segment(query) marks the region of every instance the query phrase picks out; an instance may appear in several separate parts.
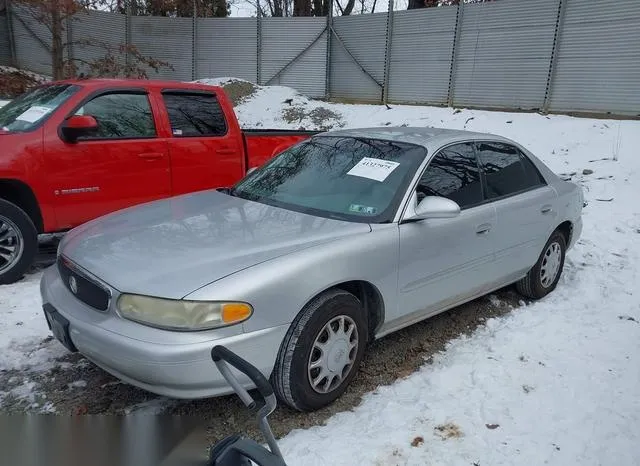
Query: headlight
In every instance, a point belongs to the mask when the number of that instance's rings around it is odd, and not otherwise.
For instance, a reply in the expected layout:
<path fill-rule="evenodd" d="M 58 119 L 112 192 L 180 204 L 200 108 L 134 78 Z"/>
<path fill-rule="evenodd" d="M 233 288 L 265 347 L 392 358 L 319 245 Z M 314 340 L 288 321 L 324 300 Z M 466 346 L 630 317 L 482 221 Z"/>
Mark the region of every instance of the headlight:
<path fill-rule="evenodd" d="M 175 300 L 128 294 L 122 294 L 118 300 L 117 305 L 119 312 L 124 318 L 155 327 L 172 330 L 189 331 L 204 330 L 227 326 L 243 322 L 252 315 L 253 309 L 251 305 L 241 302 L 222 302 Z"/>

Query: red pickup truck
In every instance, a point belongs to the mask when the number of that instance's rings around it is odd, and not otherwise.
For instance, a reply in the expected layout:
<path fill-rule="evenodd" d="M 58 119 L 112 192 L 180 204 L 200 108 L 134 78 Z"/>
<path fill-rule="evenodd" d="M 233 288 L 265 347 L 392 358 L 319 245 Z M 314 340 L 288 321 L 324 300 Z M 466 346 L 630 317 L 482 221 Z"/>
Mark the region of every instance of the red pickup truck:
<path fill-rule="evenodd" d="M 285 149 L 315 134 L 309 131 L 263 130 L 241 130 L 229 98 L 220 87 L 191 83 L 143 80 L 90 79 L 52 82 L 32 89 L 0 109 L 0 283 L 10 283 L 20 279 L 32 263 L 38 248 L 38 234 L 61 232 L 108 213 L 137 204 L 196 191 L 230 186 L 243 177 L 250 168 L 258 166 Z"/>

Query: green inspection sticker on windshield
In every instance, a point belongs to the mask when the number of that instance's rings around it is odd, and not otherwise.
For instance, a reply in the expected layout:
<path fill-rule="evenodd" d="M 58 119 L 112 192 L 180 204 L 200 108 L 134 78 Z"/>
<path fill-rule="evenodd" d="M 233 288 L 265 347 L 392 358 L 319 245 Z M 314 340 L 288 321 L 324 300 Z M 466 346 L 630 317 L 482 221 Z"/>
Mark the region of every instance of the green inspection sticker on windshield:
<path fill-rule="evenodd" d="M 356 204 L 351 204 L 349 208 L 350 213 L 351 212 L 356 212 L 366 214 L 373 215 L 377 213 L 377 208 L 369 206 L 365 206 Z"/>

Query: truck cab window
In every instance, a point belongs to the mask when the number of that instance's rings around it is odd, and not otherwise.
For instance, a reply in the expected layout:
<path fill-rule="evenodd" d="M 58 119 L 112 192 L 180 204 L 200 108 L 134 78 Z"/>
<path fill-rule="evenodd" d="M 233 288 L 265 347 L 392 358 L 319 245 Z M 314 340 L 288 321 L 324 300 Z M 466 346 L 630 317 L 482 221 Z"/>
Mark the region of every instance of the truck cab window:
<path fill-rule="evenodd" d="M 97 121 L 99 125 L 97 133 L 91 136 L 84 137 L 81 139 L 104 139 L 143 138 L 156 137 L 155 123 L 147 95 L 143 94 L 121 93 L 109 93 L 94 98 L 86 103 L 75 114 L 93 116 Z"/>
<path fill-rule="evenodd" d="M 217 97 L 213 94 L 204 94 L 164 93 L 163 95 L 165 104 L 168 112 L 171 125 L 172 133 L 174 137 L 188 137 L 221 136 L 225 135 L 227 131 L 227 127 L 223 111 L 218 101 Z"/>

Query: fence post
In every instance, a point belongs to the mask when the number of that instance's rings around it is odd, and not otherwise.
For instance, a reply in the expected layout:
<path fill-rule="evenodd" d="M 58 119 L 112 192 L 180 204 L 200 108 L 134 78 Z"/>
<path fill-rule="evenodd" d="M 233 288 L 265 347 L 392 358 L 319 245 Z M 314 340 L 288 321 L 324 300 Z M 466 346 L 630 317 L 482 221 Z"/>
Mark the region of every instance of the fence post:
<path fill-rule="evenodd" d="M 262 13 L 260 4 L 260 0 L 256 0 L 257 10 L 257 53 L 256 57 L 257 61 L 256 68 L 256 76 L 258 85 L 262 85 L 261 67 L 262 47 L 261 34 L 262 36 Z"/>
<path fill-rule="evenodd" d="M 556 71 L 557 58 L 558 44 L 564 22 L 564 19 L 566 7 L 566 0 L 558 0 L 558 9 L 552 49 L 550 57 L 549 68 L 543 103 L 542 110 L 544 113 L 548 113 L 549 102 Z"/>
<path fill-rule="evenodd" d="M 464 11 L 464 1 L 460 1 L 457 7 L 457 11 L 454 35 L 454 41 L 452 49 L 452 56 L 448 88 L 447 105 L 452 108 L 454 102 L 455 76 L 457 57 L 462 26 L 462 22 Z"/>
<path fill-rule="evenodd" d="M 10 64 L 14 67 L 18 67 L 16 50 L 15 45 L 15 40 L 12 21 L 12 15 L 11 0 L 6 0 L 7 29 L 8 33 L 10 52 Z"/>
<path fill-rule="evenodd" d="M 129 77 L 130 75 L 131 60 L 129 48 L 132 44 L 131 35 L 131 2 L 134 0 L 126 0 L 125 19 L 125 55 L 126 73 L 126 77 Z"/>
<path fill-rule="evenodd" d="M 329 6 L 327 18 L 327 40 L 325 60 L 325 99 L 331 99 L 331 93 L 330 89 L 331 83 L 331 41 L 333 33 L 333 1 L 329 2 Z"/>
<path fill-rule="evenodd" d="M 73 36 L 73 30 L 72 28 L 73 16 L 68 16 L 66 19 L 67 53 L 67 57 L 68 63 L 66 75 L 70 70 L 74 69 L 74 59 Z M 65 76 L 70 78 L 73 76 Z"/>
<path fill-rule="evenodd" d="M 382 95 L 382 103 L 386 104 L 388 100 L 389 77 L 391 60 L 391 48 L 392 42 L 393 22 L 394 12 L 393 14 L 394 4 L 394 0 L 389 0 L 387 17 L 386 38 L 385 61 Z"/>
<path fill-rule="evenodd" d="M 193 0 L 193 5 L 192 28 L 192 71 L 191 76 L 192 80 L 197 80 L 197 5 L 196 0 Z"/>

